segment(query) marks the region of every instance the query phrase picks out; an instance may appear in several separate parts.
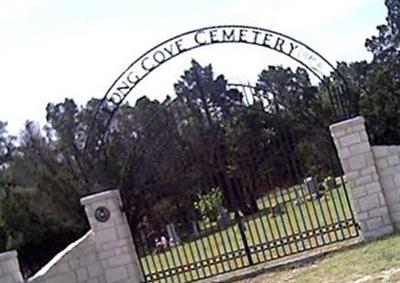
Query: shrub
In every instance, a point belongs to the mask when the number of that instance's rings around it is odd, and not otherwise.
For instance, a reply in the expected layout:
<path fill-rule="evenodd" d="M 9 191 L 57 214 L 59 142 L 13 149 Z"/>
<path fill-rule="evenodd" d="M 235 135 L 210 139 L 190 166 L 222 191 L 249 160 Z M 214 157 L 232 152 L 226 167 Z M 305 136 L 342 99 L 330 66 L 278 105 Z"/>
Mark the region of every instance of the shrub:
<path fill-rule="evenodd" d="M 204 219 L 208 219 L 213 222 L 215 222 L 216 221 L 219 214 L 222 206 L 223 198 L 221 190 L 218 188 L 213 188 L 207 193 L 198 195 L 198 199 L 194 204 L 194 206 L 197 211 L 201 216 Z"/>

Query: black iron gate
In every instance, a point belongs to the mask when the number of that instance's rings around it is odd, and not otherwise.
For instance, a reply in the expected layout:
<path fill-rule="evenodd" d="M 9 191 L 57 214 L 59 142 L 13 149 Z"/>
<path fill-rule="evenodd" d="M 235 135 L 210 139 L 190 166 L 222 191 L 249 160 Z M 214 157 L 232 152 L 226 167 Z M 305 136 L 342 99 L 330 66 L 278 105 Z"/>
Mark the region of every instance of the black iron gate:
<path fill-rule="evenodd" d="M 237 25 L 220 25 L 193 30 L 173 37 L 152 48 L 133 61 L 111 86 L 101 100 L 93 102 L 93 119 L 88 127 L 83 127 L 78 135 L 83 150 L 103 155 L 107 166 L 109 158 L 125 154 L 122 163 L 118 161 L 103 182 L 113 185 L 119 181 L 114 176 L 120 176 L 119 186 L 146 282 L 189 282 L 305 251 L 359 236 L 348 196 L 348 185 L 345 180 L 328 129 L 330 124 L 357 114 L 342 77 L 326 59 L 307 45 L 287 35 L 263 28 Z M 124 103 L 133 89 L 152 72 L 179 55 L 202 47 L 217 44 L 253 45 L 286 57 L 299 66 L 295 71 L 279 66 L 270 66 L 260 73 L 257 86 L 229 85 L 223 77 L 214 78 L 211 67 L 201 67 L 196 61 L 175 86 L 176 98 L 167 98 L 161 103 L 141 97 L 133 108 Z M 309 75 L 318 81 L 312 84 Z"/>
<path fill-rule="evenodd" d="M 135 189 L 126 189 L 122 181 L 121 189 L 126 201 L 130 223 L 146 282 L 189 282 L 303 252 L 359 236 L 348 194 L 348 185 L 345 181 L 328 129 L 329 125 L 335 118 L 329 96 L 316 98 L 315 92 L 324 92 L 311 86 L 286 95 L 261 82 L 255 87 L 237 84 L 228 84 L 218 79 L 206 78 L 202 68 L 191 86 L 182 82 L 176 85 L 177 96 L 174 100 L 168 99 L 162 104 L 147 101 L 143 111 L 154 113 L 144 129 L 135 136 L 135 142 L 125 174 L 126 178 L 134 179 Z M 323 118 L 306 112 L 314 107 L 327 107 Z"/>

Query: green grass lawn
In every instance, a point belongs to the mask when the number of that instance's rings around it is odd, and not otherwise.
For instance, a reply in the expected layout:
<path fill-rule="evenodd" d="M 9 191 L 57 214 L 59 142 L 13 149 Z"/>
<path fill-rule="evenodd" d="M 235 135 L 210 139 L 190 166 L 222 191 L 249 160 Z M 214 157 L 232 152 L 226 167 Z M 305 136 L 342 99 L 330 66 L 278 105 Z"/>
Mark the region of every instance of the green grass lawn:
<path fill-rule="evenodd" d="M 377 282 L 400 282 L 400 234 L 387 238 L 359 245 L 353 248 L 336 253 L 331 254 L 318 261 L 303 267 L 285 269 L 264 274 L 255 278 L 239 281 L 239 283 L 290 282 L 296 283 L 317 282 L 325 283 L 350 282 L 370 283 Z"/>
<path fill-rule="evenodd" d="M 184 242 L 159 254 L 151 254 L 141 257 L 141 262 L 148 281 L 159 282 L 187 282 L 238 269 L 250 265 L 250 260 L 255 264 L 264 262 L 346 239 L 357 236 L 357 231 L 350 221 L 352 217 L 349 203 L 342 186 L 326 193 L 324 198 L 317 200 L 312 200 L 296 205 L 294 201 L 296 197 L 295 188 L 272 196 L 266 196 L 258 200 L 259 213 L 251 216 L 243 217 L 243 222 L 245 229 L 245 238 L 250 248 L 250 259 L 244 251 L 244 242 L 238 225 L 232 225 L 222 230 L 217 228 L 215 223 L 203 222 L 202 226 L 212 232 L 196 240 Z M 285 213 L 274 216 L 266 212 L 278 203 L 284 204 Z"/>

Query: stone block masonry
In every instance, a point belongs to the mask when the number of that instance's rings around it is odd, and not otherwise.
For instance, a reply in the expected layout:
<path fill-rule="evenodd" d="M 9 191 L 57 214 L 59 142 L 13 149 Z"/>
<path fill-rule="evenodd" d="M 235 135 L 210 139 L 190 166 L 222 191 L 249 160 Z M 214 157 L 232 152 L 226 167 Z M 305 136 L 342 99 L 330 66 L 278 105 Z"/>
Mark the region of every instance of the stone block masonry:
<path fill-rule="evenodd" d="M 17 258 L 17 252 L 15 251 L 11 251 L 0 254 L 0 282 L 3 283 L 23 283 L 23 279 L 21 274 L 20 271 L 19 264 Z"/>
<path fill-rule="evenodd" d="M 375 159 L 373 149 L 369 141 L 365 126 L 365 122 L 363 117 L 357 117 L 330 126 L 330 129 L 340 160 L 343 169 L 347 179 L 351 186 L 351 194 L 356 218 L 361 228 L 362 235 L 366 240 L 375 238 L 394 232 L 394 227 L 392 217 L 389 210 L 386 193 L 381 184 L 381 179 Z"/>
<path fill-rule="evenodd" d="M 104 278 L 104 274 L 100 265 L 99 265 L 95 243 L 95 236 L 92 230 L 90 231 L 80 239 L 69 245 L 68 247 L 58 254 L 36 274 L 28 280 L 28 282 L 39 283 L 88 282 L 92 282 L 105 283 Z"/>
<path fill-rule="evenodd" d="M 89 232 L 80 239 L 71 244 L 56 256 L 38 272 L 25 282 L 40 283 L 135 283 L 144 282 L 136 252 L 125 214 L 121 210 L 121 201 L 119 192 L 116 190 L 111 190 L 83 198 L 81 202 L 85 209 L 91 228 Z M 17 259 L 17 253 L 14 251 L 0 254 L 0 283 L 20 283 L 24 282 L 21 275 Z"/>
<path fill-rule="evenodd" d="M 382 188 L 386 197 L 388 209 L 392 219 L 394 227 L 396 231 L 400 231 L 400 146 L 372 146 L 372 149 Z"/>
<path fill-rule="evenodd" d="M 105 277 L 105 282 L 110 283 L 120 283 L 127 282 L 138 283 L 143 281 L 139 262 L 129 227 L 125 215 L 122 211 L 122 204 L 119 192 L 118 190 L 112 190 L 84 198 L 80 201 L 84 207 L 96 239 L 95 241 L 98 260 L 103 269 Z"/>

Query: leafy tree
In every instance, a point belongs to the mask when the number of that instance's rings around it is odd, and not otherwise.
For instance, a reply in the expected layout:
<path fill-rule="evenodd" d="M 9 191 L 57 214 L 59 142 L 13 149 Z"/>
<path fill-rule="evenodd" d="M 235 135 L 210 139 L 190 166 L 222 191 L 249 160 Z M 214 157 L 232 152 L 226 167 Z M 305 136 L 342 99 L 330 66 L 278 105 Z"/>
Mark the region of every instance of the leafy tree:
<path fill-rule="evenodd" d="M 7 174 L 7 170 L 13 158 L 14 153 L 16 148 L 15 141 L 15 137 L 9 135 L 6 129 L 7 123 L 0 121 L 0 191 L 0 198 L 8 195 L 9 189 L 13 186 L 12 182 Z"/>
<path fill-rule="evenodd" d="M 14 185 L 8 174 L 8 168 L 13 157 L 14 149 L 15 151 L 14 137 L 8 135 L 6 128 L 7 124 L 8 123 L 0 121 L 0 250 L 4 250 L 6 248 L 8 235 L 7 230 L 7 226 L 5 217 L 2 208 L 5 202 L 5 200 L 10 194 L 10 192 Z"/>
<path fill-rule="evenodd" d="M 258 86 L 263 90 L 262 97 L 265 110 L 269 115 L 267 120 L 274 134 L 271 147 L 273 152 L 279 152 L 279 155 L 271 153 L 270 158 L 275 158 L 274 165 L 270 178 L 275 186 L 290 186 L 301 181 L 305 174 L 316 174 L 327 175 L 332 166 L 329 156 L 334 153 L 334 148 L 329 138 L 328 127 L 334 120 L 332 109 L 326 89 L 323 85 L 317 87 L 312 85 L 306 71 L 298 67 L 294 72 L 289 68 L 284 68 L 280 66 L 271 66 L 259 74 Z"/>
<path fill-rule="evenodd" d="M 365 80 L 365 82 L 368 93 L 362 97 L 360 103 L 361 113 L 366 119 L 369 133 L 373 143 L 378 144 L 400 144 L 400 94 L 398 76 L 400 69 L 400 63 L 399 58 L 385 63 L 372 63 Z"/>
<path fill-rule="evenodd" d="M 366 40 L 365 44 L 368 50 L 373 53 L 375 61 L 380 62 L 387 62 L 398 56 L 398 54 L 400 51 L 400 0 L 385 0 L 385 4 L 388 10 L 388 14 L 386 19 L 387 23 L 377 27 L 378 31 L 378 35 L 370 38 Z"/>
<path fill-rule="evenodd" d="M 198 149 L 196 156 L 209 183 L 202 189 L 208 191 L 213 187 L 217 187 L 221 188 L 224 198 L 224 205 L 228 210 L 233 211 L 241 210 L 244 214 L 257 211 L 257 206 L 253 198 L 250 197 L 255 188 L 250 185 L 244 185 L 244 178 L 252 178 L 245 173 L 246 177 L 238 174 L 238 163 L 234 161 L 240 160 L 239 156 L 232 158 L 232 152 L 240 153 L 236 149 L 239 145 L 231 142 L 235 141 L 239 142 L 235 135 L 242 130 L 237 126 L 243 117 L 246 108 L 243 98 L 243 94 L 234 90 L 228 90 L 226 85 L 227 83 L 223 76 L 214 77 L 211 66 L 202 67 L 198 62 L 192 60 L 192 65 L 189 71 L 186 71 L 181 80 L 175 86 L 178 100 L 189 112 L 189 116 L 193 117 L 190 123 L 186 123 L 186 128 L 190 127 L 198 133 L 193 134 L 199 137 L 197 142 L 192 140 L 193 147 Z"/>
<path fill-rule="evenodd" d="M 378 27 L 379 34 L 366 40 L 365 44 L 367 48 L 374 56 L 373 61 L 369 63 L 365 62 L 343 63 L 338 64 L 338 69 L 344 76 L 349 86 L 349 94 L 357 108 L 356 112 L 365 117 L 372 142 L 376 144 L 397 144 L 400 142 L 399 119 L 399 92 L 398 94 L 400 75 L 400 43 L 399 39 L 400 29 L 400 2 L 397 0 L 386 0 L 385 3 L 388 9 L 387 23 Z"/>
<path fill-rule="evenodd" d="M 208 193 L 204 194 L 198 194 L 198 198 L 196 202 L 194 204 L 195 208 L 202 217 L 203 219 L 207 219 L 214 222 L 216 221 L 222 206 L 222 195 L 221 191 L 217 188 L 212 188 Z"/>

